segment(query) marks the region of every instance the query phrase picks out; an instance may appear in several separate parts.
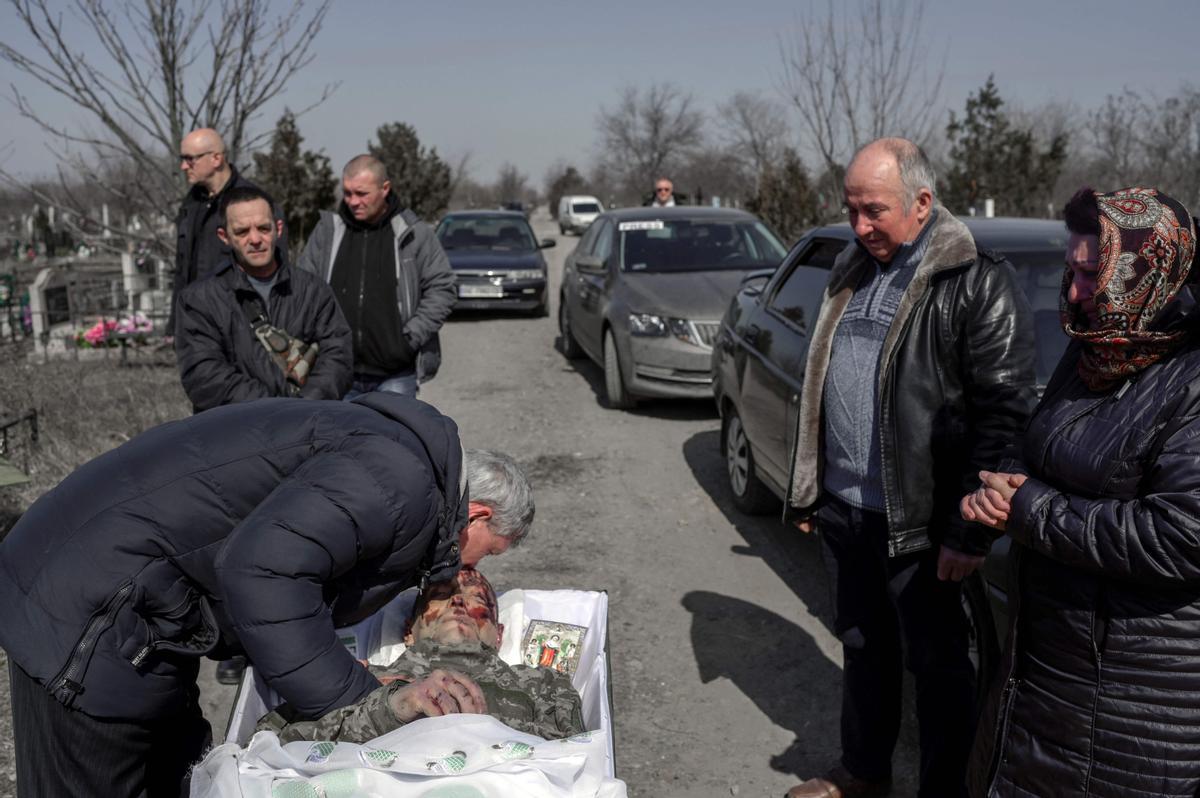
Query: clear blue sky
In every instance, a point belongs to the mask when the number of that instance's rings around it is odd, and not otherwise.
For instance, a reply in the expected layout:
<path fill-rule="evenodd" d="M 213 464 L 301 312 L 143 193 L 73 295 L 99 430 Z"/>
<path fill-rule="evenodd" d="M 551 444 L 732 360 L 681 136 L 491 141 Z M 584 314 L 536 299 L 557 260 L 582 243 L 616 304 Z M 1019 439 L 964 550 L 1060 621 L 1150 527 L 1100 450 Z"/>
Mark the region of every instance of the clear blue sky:
<path fill-rule="evenodd" d="M 568 2 L 541 0 L 418 2 L 337 0 L 316 44 L 314 62 L 291 82 L 284 98 L 267 112 L 263 126 L 274 120 L 284 104 L 299 108 L 311 102 L 325 82 L 342 82 L 334 97 L 299 121 L 307 146 L 323 149 L 337 167 L 361 150 L 382 122 L 405 121 L 450 161 L 469 152 L 472 178 L 490 182 L 503 162 L 513 162 L 539 186 L 548 167 L 560 158 L 584 168 L 594 156 L 596 110 L 614 102 L 621 87 L 667 80 L 692 93 L 706 111 L 739 89 L 775 93 L 780 66 L 778 39 L 794 31 L 798 12 L 812 5 L 810 0 L 758 0 L 737 4 L 722 0 Z M 943 100 L 956 110 L 993 72 L 1003 98 L 1029 108 L 1050 100 L 1067 100 L 1089 109 L 1124 87 L 1170 95 L 1200 67 L 1200 0 L 1091 0 L 1008 0 L 986 3 L 969 0 L 929 0 L 925 26 L 935 62 L 947 57 Z M 25 176 L 51 171 L 54 161 L 37 129 L 6 106 L 0 131 L 0 164 Z M 14 82 L 46 115 L 69 125 L 73 111 L 6 65 L 0 68 L 0 87 Z M 10 7 L 0 8 L 0 40 L 21 46 Z"/>

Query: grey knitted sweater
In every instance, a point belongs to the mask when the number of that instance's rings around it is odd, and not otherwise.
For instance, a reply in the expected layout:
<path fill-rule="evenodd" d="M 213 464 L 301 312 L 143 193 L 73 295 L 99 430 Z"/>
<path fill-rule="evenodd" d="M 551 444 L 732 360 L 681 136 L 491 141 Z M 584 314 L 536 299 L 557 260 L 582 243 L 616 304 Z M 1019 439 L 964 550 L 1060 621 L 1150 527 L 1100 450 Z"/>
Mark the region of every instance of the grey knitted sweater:
<path fill-rule="evenodd" d="M 824 393 L 825 442 L 824 489 L 853 506 L 879 512 L 885 512 L 881 471 L 881 455 L 876 418 L 878 410 L 879 360 L 883 344 L 904 292 L 915 273 L 928 244 L 928 232 L 933 226 L 936 214 L 928 220 L 915 241 L 902 244 L 889 265 L 875 262 L 873 271 L 867 273 L 851 299 L 835 331 Z"/>

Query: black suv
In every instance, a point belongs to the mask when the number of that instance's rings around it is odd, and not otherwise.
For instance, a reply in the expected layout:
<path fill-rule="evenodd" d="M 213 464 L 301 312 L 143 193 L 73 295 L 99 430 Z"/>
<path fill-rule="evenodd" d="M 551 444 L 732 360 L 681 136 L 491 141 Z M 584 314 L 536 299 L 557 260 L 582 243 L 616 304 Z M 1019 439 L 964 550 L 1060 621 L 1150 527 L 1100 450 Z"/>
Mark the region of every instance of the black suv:
<path fill-rule="evenodd" d="M 797 242 L 777 269 L 747 275 L 724 315 L 713 349 L 714 394 L 722 420 L 721 444 L 734 503 L 743 513 L 766 513 L 778 506 L 785 494 L 809 338 L 833 261 L 854 235 L 847 224 L 816 228 Z M 963 219 L 980 248 L 994 250 L 1008 257 L 1033 308 L 1037 351 L 1038 390 L 1046 383 L 1068 342 L 1059 322 L 1059 302 L 1067 234 L 1062 222 L 1011 218 Z M 984 572 L 997 628 L 1006 629 L 1005 556 L 1009 539 L 1001 537 L 985 564 Z M 991 620 L 977 617 L 988 601 L 981 595 L 968 596 L 968 608 L 978 634 L 981 672 L 989 672 L 998 643 Z"/>

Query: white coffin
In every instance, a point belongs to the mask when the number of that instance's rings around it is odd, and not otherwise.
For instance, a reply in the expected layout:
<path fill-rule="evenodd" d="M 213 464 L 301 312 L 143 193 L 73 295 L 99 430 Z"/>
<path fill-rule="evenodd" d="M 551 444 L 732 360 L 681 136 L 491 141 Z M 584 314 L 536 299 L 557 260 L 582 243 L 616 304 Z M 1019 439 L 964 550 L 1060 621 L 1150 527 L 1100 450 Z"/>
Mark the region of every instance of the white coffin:
<path fill-rule="evenodd" d="M 578 668 L 571 681 L 581 696 L 584 720 L 588 730 L 603 730 L 608 744 L 604 773 L 615 778 L 607 640 L 608 598 L 606 592 L 573 590 L 515 590 L 506 591 L 498 596 L 500 619 L 506 628 L 499 656 L 511 665 L 521 664 L 520 645 L 530 620 L 543 620 L 585 626 L 588 630 L 582 643 Z M 415 596 L 415 591 L 407 591 L 369 619 L 338 632 L 357 657 L 370 659 L 373 664 L 387 665 L 403 650 L 403 633 Z M 257 720 L 280 703 L 280 698 L 257 677 L 252 667 L 247 667 L 227 729 L 226 742 L 244 746 L 251 739 Z"/>

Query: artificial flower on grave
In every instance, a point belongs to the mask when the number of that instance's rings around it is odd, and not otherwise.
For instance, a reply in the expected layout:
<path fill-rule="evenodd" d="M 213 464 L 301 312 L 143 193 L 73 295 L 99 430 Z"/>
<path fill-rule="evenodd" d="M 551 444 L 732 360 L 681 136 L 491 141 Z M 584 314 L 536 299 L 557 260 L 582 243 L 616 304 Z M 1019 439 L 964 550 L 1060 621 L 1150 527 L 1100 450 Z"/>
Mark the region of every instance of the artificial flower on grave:
<path fill-rule="evenodd" d="M 143 313 L 137 312 L 119 320 L 116 325 L 115 332 L 129 337 L 137 343 L 145 343 L 147 334 L 153 332 L 153 324 Z"/>
<path fill-rule="evenodd" d="M 75 335 L 76 345 L 87 348 L 99 348 L 116 345 L 116 341 L 110 338 L 110 334 L 117 329 L 118 322 L 114 320 L 100 319 L 97 323 L 85 331 L 79 332 Z"/>

